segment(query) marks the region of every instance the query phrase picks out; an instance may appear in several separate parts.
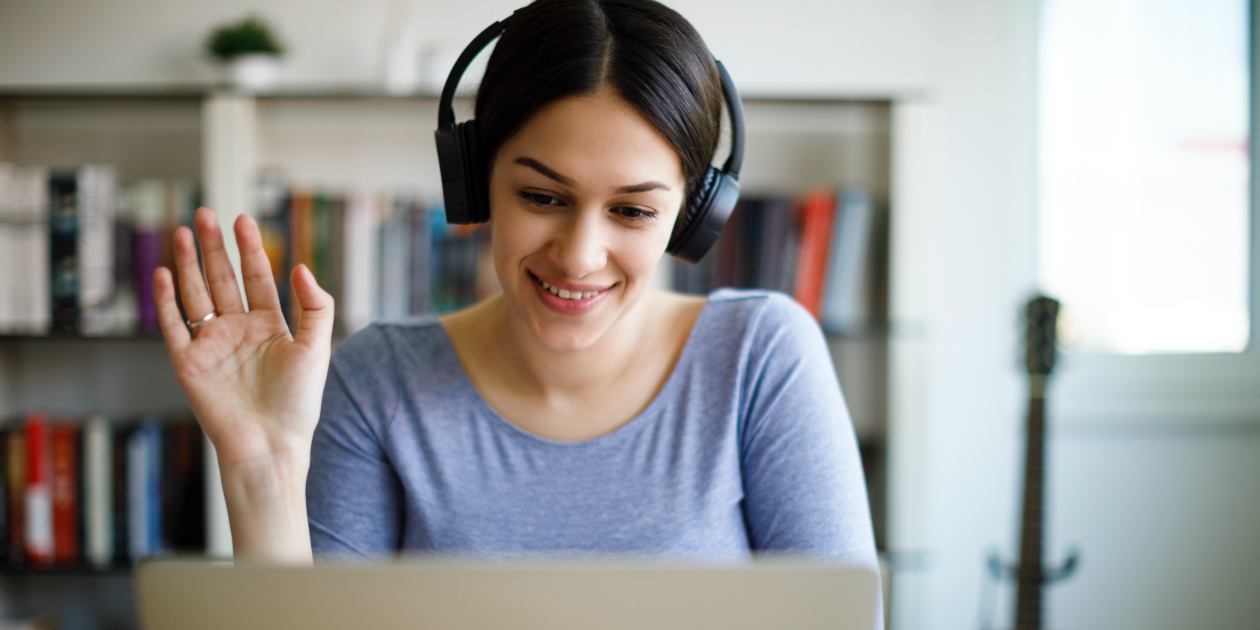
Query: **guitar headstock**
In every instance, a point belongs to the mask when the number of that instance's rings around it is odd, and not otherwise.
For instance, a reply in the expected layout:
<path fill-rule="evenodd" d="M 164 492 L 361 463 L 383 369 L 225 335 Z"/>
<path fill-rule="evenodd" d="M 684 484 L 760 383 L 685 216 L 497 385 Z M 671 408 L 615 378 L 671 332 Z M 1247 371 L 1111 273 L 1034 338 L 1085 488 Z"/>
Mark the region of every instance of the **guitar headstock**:
<path fill-rule="evenodd" d="M 1045 296 L 1039 296 L 1029 301 L 1025 310 L 1025 323 L 1026 369 L 1029 374 L 1048 375 L 1053 369 L 1056 358 L 1056 330 L 1059 301 Z"/>

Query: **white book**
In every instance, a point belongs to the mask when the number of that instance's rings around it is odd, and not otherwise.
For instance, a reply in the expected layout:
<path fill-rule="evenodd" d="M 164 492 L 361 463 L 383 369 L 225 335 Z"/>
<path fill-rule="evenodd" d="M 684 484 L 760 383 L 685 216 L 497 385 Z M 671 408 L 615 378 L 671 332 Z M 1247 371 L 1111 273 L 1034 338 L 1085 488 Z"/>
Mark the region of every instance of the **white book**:
<path fill-rule="evenodd" d="M 85 425 L 83 437 L 83 469 L 84 481 L 83 516 L 86 559 L 95 567 L 107 567 L 112 563 L 114 548 L 113 521 L 113 453 L 111 440 L 112 434 L 108 421 L 103 416 L 93 416 Z"/>
<path fill-rule="evenodd" d="M 18 273 L 22 266 L 15 237 L 18 233 L 17 221 L 19 214 L 14 205 L 14 168 L 12 164 L 0 162 L 0 334 L 9 334 L 13 332 L 17 314 L 15 301 L 17 294 Z"/>
<path fill-rule="evenodd" d="M 89 165 L 79 168 L 77 175 L 78 205 L 77 259 L 79 270 L 79 304 L 82 332 L 87 335 L 108 334 L 111 330 L 108 308 L 114 285 L 114 236 L 116 180 L 112 167 Z"/>
<path fill-rule="evenodd" d="M 18 260 L 22 261 L 23 271 L 18 277 L 14 307 L 17 313 L 15 332 L 39 335 L 46 334 L 51 324 L 50 247 L 48 193 L 48 170 L 40 167 L 20 167 L 15 169 L 15 205 L 17 209 L 19 230 L 17 236 L 10 237 L 21 244 L 15 248 Z"/>
<path fill-rule="evenodd" d="M 363 192 L 350 195 L 344 216 L 343 292 L 341 305 L 345 333 L 350 334 L 368 325 L 372 319 L 375 301 L 374 288 L 377 284 L 377 232 L 379 228 L 379 215 L 376 196 Z"/>
<path fill-rule="evenodd" d="M 852 335 L 864 332 L 869 323 L 870 307 L 868 279 L 868 255 L 873 223 L 871 200 L 866 191 L 860 188 L 850 188 L 842 194 L 833 230 L 823 305 L 822 321 L 824 329 L 833 334 Z"/>

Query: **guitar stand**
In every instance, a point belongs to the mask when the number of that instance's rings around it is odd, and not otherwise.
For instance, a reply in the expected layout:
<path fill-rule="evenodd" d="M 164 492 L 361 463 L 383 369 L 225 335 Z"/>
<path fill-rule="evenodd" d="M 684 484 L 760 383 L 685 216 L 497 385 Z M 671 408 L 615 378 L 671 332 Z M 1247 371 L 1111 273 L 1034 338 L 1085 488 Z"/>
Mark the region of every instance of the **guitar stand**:
<path fill-rule="evenodd" d="M 1060 567 L 1049 569 L 1043 568 L 1042 584 L 1051 584 L 1068 578 L 1076 571 L 1080 555 L 1078 550 L 1074 548 L 1069 551 L 1068 556 Z M 996 580 L 1015 580 L 1018 575 L 1018 564 L 1003 564 L 995 551 L 989 555 L 987 563 L 990 574 Z"/>

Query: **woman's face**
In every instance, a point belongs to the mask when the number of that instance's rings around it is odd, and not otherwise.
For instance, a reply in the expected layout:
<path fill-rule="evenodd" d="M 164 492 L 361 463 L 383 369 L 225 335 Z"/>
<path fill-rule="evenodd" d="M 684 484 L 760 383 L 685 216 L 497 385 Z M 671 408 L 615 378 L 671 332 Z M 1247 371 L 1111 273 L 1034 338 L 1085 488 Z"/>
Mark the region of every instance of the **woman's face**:
<path fill-rule="evenodd" d="M 543 108 L 498 151 L 492 166 L 490 184 L 493 253 L 496 271 L 507 301 L 541 344 L 556 351 L 587 349 L 633 308 L 647 288 L 664 252 L 683 201 L 685 183 L 680 158 L 665 138 L 630 104 L 605 89 L 594 94 L 564 98 Z"/>

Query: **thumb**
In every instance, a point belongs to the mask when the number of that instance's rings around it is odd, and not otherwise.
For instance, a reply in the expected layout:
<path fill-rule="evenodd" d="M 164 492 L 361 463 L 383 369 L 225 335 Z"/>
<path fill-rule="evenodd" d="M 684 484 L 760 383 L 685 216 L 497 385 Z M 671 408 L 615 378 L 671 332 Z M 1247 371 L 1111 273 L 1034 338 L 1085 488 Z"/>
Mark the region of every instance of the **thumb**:
<path fill-rule="evenodd" d="M 294 269 L 291 275 L 291 282 L 301 309 L 299 315 L 295 341 L 313 349 L 321 350 L 329 347 L 334 320 L 334 298 L 321 288 L 310 270 L 303 264 Z"/>

